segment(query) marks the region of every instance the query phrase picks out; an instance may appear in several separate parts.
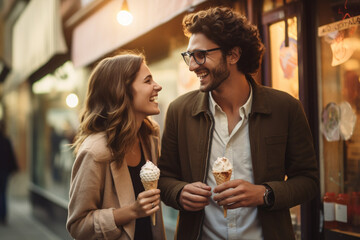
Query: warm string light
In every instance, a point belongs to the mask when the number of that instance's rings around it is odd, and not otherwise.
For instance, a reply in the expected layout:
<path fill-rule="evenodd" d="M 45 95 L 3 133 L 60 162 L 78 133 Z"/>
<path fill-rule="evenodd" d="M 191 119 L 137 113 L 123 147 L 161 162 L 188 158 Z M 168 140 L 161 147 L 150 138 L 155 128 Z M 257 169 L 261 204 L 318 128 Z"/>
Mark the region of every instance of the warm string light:
<path fill-rule="evenodd" d="M 118 23 L 124 26 L 126 26 L 132 23 L 133 19 L 133 17 L 129 10 L 127 2 L 127 0 L 124 0 L 121 8 L 118 14 L 117 15 L 117 19 Z"/>

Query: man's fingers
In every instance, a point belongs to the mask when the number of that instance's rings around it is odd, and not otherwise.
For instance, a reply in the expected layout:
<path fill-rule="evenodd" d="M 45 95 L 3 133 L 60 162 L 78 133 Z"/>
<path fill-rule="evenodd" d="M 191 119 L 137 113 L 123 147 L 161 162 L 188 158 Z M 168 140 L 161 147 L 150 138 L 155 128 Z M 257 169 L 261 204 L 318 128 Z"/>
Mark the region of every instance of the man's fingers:
<path fill-rule="evenodd" d="M 210 203 L 208 202 L 194 202 L 186 200 L 184 200 L 183 203 L 183 208 L 188 211 L 197 211 L 201 210 Z"/>
<path fill-rule="evenodd" d="M 207 205 L 209 204 L 209 199 L 212 194 L 211 191 L 211 187 L 210 187 L 205 184 L 200 182 L 195 182 L 197 183 L 193 183 L 185 185 L 181 193 L 180 198 L 180 202 L 184 209 L 188 211 L 197 211 L 202 209 Z"/>
<path fill-rule="evenodd" d="M 211 187 L 205 184 L 205 183 L 200 182 L 196 182 L 192 184 L 191 185 L 196 187 L 202 189 L 209 191 L 211 191 Z"/>
<path fill-rule="evenodd" d="M 209 199 L 210 198 L 206 196 L 196 195 L 195 195 L 189 192 L 184 192 L 183 197 L 183 199 L 189 201 L 189 202 L 200 203 L 208 203 Z"/>
<path fill-rule="evenodd" d="M 208 186 L 202 183 L 195 183 L 193 184 L 189 184 L 184 187 L 183 191 L 188 192 L 194 195 L 198 195 L 208 197 L 210 197 L 212 193 L 211 192 L 211 187 Z"/>
<path fill-rule="evenodd" d="M 245 181 L 241 180 L 237 179 L 238 180 L 234 180 L 228 181 L 215 187 L 213 191 L 215 193 L 219 193 L 229 188 L 235 188 L 244 182 Z"/>

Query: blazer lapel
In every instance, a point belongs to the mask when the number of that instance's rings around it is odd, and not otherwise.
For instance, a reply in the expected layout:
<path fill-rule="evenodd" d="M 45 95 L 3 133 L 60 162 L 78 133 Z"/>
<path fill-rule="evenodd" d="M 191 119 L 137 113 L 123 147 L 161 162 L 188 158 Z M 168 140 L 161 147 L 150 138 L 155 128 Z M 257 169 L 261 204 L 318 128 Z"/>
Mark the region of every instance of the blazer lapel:
<path fill-rule="evenodd" d="M 119 161 L 112 161 L 110 165 L 112 175 L 120 207 L 131 205 L 135 200 L 133 187 L 130 174 L 128 168 L 125 158 L 123 162 L 120 166 Z M 132 221 L 128 224 L 123 226 L 124 229 L 132 239 L 134 238 L 135 226 L 135 221 Z"/>

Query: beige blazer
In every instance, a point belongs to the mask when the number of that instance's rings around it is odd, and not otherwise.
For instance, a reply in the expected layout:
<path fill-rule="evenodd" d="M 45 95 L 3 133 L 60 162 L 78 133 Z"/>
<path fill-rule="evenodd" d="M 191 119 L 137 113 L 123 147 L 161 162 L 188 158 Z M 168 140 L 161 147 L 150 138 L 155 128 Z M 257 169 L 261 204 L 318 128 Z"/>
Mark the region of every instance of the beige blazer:
<path fill-rule="evenodd" d="M 126 161 L 124 161 L 120 166 L 119 161 L 112 161 L 110 150 L 106 146 L 106 138 L 105 133 L 100 133 L 89 136 L 83 143 L 78 152 L 73 166 L 72 173 L 70 191 L 70 199 L 68 209 L 68 217 L 66 226 L 72 237 L 79 240 L 100 239 L 134 239 L 135 225 L 135 220 L 118 228 L 115 224 L 113 213 L 113 209 L 118 208 L 132 204 L 135 200 L 132 182 Z M 142 146 L 145 158 L 150 160 L 156 164 L 159 156 L 159 130 L 155 135 L 151 135 L 148 140 L 141 139 Z M 156 213 L 156 226 L 152 226 L 153 239 L 166 239 L 165 234 L 161 210 Z"/>

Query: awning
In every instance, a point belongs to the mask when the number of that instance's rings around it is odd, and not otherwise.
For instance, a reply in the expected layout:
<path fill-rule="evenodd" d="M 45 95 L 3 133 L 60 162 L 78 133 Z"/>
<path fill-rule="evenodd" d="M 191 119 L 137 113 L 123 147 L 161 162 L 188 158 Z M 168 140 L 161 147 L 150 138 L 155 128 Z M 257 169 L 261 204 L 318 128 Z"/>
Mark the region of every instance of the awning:
<path fill-rule="evenodd" d="M 88 65 L 105 55 L 128 43 L 158 26 L 170 20 L 188 9 L 197 5 L 206 0 L 184 0 L 180 1 L 176 0 L 127 0 L 129 11 L 133 14 L 134 22 L 127 26 L 120 25 L 116 20 L 116 16 L 122 7 L 123 0 L 112 0 L 88 18 L 77 25 L 73 32 L 72 49 L 71 57 L 75 67 L 79 67 Z M 178 30 L 181 31 L 181 25 Z"/>
<path fill-rule="evenodd" d="M 63 54 L 67 52 L 67 48 L 63 34 L 60 13 L 60 0 L 31 0 L 26 7 L 14 25 L 12 39 L 12 69 L 4 84 L 4 93 L 15 88 L 29 77 L 33 73 L 50 60 L 55 54 Z"/>

